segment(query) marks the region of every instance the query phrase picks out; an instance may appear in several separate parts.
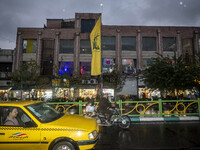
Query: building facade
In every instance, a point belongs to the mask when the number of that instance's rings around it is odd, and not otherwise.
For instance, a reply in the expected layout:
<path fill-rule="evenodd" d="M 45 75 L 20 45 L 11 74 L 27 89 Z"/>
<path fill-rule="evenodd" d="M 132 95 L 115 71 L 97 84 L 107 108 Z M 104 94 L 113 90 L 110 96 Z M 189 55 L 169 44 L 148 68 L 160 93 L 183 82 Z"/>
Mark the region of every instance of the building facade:
<path fill-rule="evenodd" d="M 58 72 L 62 75 L 77 76 L 82 76 L 86 77 L 79 89 L 78 96 L 85 97 L 96 94 L 98 87 L 98 82 L 95 77 L 90 76 L 92 53 L 91 54 L 90 38 L 89 40 L 90 34 L 96 22 L 101 14 L 97 13 L 76 13 L 74 19 L 47 19 L 46 25 L 42 28 L 29 28 L 19 27 L 17 31 L 16 50 L 13 68 L 14 70 L 18 69 L 23 62 L 28 62 L 34 59 L 41 68 L 40 73 L 43 76 L 55 76 Z M 127 81 L 121 93 L 124 95 L 136 95 L 137 88 L 135 75 L 137 75 L 138 70 L 145 69 L 151 62 L 152 58 L 157 57 L 157 53 L 166 56 L 179 56 L 188 54 L 192 58 L 199 52 L 200 44 L 200 27 L 182 27 L 160 26 L 127 26 L 103 25 L 101 26 L 102 32 L 102 74 L 109 74 L 114 68 L 116 66 L 120 69 L 122 73 L 128 75 Z M 104 92 L 113 95 L 114 90 L 104 87 Z M 65 90 L 66 93 L 70 93 L 70 90 Z M 58 70 L 54 69 L 58 65 Z"/>
<path fill-rule="evenodd" d="M 13 62 L 14 50 L 12 49 L 0 49 L 0 99 L 3 99 L 6 94 L 4 93 L 8 93 L 11 89 L 12 85 L 11 84 L 11 79 L 10 74 L 11 76 Z"/>

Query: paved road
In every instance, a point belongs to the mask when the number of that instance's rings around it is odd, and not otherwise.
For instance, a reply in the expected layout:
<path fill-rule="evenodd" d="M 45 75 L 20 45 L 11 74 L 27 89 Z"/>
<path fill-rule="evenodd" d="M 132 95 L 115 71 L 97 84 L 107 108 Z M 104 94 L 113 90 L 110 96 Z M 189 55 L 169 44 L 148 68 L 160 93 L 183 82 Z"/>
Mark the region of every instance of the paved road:
<path fill-rule="evenodd" d="M 106 127 L 100 127 L 100 132 L 101 132 L 99 141 L 95 147 L 95 150 L 149 150 L 172 149 L 185 150 L 196 149 L 200 150 L 200 122 L 198 121 L 196 122 L 156 122 L 146 123 L 142 122 L 138 123 L 135 123 L 131 125 L 130 129 L 126 130 L 123 130 L 116 126 Z"/>

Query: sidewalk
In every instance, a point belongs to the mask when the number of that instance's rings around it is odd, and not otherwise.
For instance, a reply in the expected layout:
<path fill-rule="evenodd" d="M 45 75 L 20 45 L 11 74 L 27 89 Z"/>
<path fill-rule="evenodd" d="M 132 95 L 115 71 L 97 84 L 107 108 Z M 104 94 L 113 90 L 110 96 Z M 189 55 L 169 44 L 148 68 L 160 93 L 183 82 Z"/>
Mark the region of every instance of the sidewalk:
<path fill-rule="evenodd" d="M 198 116 L 190 116 L 180 117 L 176 117 L 172 116 L 174 117 L 130 117 L 132 122 L 144 122 L 159 121 L 157 122 L 166 121 L 199 121 L 200 119 L 200 117 Z"/>

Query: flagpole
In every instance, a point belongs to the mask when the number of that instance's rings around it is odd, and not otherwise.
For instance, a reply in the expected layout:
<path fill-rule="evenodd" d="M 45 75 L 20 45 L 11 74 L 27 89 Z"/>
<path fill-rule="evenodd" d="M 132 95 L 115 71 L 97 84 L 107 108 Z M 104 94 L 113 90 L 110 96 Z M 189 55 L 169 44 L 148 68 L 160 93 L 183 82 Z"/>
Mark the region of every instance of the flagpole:
<path fill-rule="evenodd" d="M 101 68 L 100 81 L 100 91 L 101 95 L 100 96 L 100 100 L 102 100 L 103 96 L 103 74 L 102 70 L 103 60 L 102 49 L 102 22 L 101 24 L 100 28 L 101 26 Z M 101 3 L 102 8 L 102 12 L 100 16 L 101 18 L 101 23 L 102 21 L 102 17 L 103 9 L 103 4 Z"/>
<path fill-rule="evenodd" d="M 103 96 L 103 74 L 102 70 L 103 60 L 102 44 L 101 45 L 101 68 L 100 81 L 100 100 L 102 100 Z M 103 17 L 102 19 L 103 9 L 103 3 L 100 4 L 101 10 L 101 16 L 100 14 L 101 20 L 101 44 L 102 42 L 102 23 Z"/>

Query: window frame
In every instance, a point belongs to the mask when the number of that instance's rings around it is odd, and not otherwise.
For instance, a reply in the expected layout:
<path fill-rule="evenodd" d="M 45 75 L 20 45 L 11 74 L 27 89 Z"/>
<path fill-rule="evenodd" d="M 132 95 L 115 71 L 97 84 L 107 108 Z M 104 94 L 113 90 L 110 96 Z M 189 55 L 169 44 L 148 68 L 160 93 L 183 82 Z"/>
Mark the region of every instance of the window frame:
<path fill-rule="evenodd" d="M 81 33 L 91 33 L 91 32 L 93 29 L 95 25 L 95 19 L 81 19 Z"/>
<path fill-rule="evenodd" d="M 37 52 L 37 39 L 23 39 L 22 42 L 22 52 L 23 54 L 32 53 L 32 54 Z M 33 52 L 27 52 L 27 48 L 28 40 L 31 41 L 29 40 L 33 40 Z M 26 41 L 26 42 L 25 43 L 25 41 Z M 25 49 L 25 47 L 26 47 L 26 48 Z"/>
<path fill-rule="evenodd" d="M 59 53 L 62 54 L 74 54 L 74 39 L 60 39 L 60 48 Z M 64 41 L 68 41 L 65 43 L 64 45 Z M 62 48 L 65 47 L 67 48 Z"/>
<path fill-rule="evenodd" d="M 122 51 L 136 51 L 136 36 L 123 36 L 121 37 L 121 41 L 122 41 Z M 133 40 L 132 45 L 130 43 L 129 45 L 128 44 L 126 45 L 126 43 L 124 41 L 127 38 L 128 39 L 128 38 L 133 38 L 128 40 Z M 130 48 L 130 49 L 128 48 L 128 49 L 124 48 L 125 46 L 133 47 L 133 48 Z M 123 44 L 123 43 L 125 43 Z M 125 45 L 124 45 L 125 44 Z"/>
<path fill-rule="evenodd" d="M 147 37 L 149 36 L 143 36 L 142 39 L 142 51 L 157 51 L 157 38 L 152 36 Z M 148 44 L 144 46 L 144 44 L 148 43 L 146 41 L 144 41 L 148 39 L 155 39 L 154 43 L 155 41 L 154 46 L 154 48 L 150 48 L 150 46 L 149 48 L 150 44 Z M 149 43 L 152 43 L 150 42 L 152 41 L 148 42 Z M 148 48 L 147 49 L 147 47 L 148 47 Z"/>
<path fill-rule="evenodd" d="M 163 42 L 162 42 L 163 44 L 162 44 L 163 50 L 165 52 L 169 51 L 169 52 L 174 52 L 174 51 L 177 51 L 177 40 L 176 37 L 162 37 Z M 169 39 L 172 39 L 173 38 L 174 41 L 176 42 L 172 44 L 175 44 L 175 48 L 173 49 L 172 48 L 170 49 L 169 48 L 167 49 L 165 48 L 165 40 L 167 40 L 167 39 L 169 40 Z M 166 45 L 167 45 L 167 44 Z M 167 46 L 166 46 L 167 47 Z M 168 47 L 169 47 L 169 46 Z"/>
<path fill-rule="evenodd" d="M 90 40 L 88 39 L 81 39 L 80 42 L 80 54 L 92 54 L 91 45 Z M 82 44 L 85 43 L 89 44 L 87 45 L 83 44 L 85 45 Z M 84 49 L 86 49 L 85 53 L 84 51 L 83 48 Z"/>
<path fill-rule="evenodd" d="M 101 38 L 102 44 L 102 50 L 105 51 L 110 51 L 108 50 L 115 51 L 116 49 L 116 36 L 102 36 L 102 40 Z M 109 43 L 105 43 L 109 40 L 107 39 L 106 41 L 106 38 L 113 38 L 111 42 Z"/>

